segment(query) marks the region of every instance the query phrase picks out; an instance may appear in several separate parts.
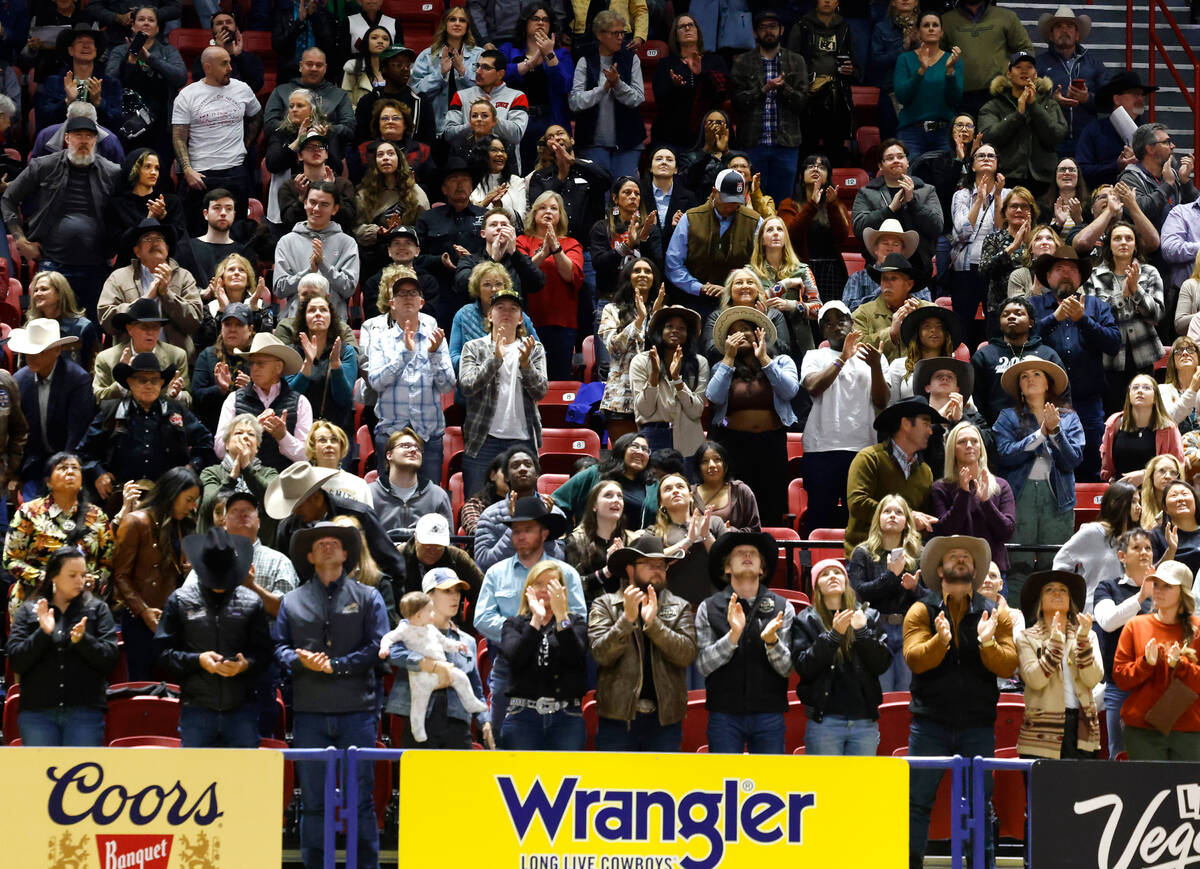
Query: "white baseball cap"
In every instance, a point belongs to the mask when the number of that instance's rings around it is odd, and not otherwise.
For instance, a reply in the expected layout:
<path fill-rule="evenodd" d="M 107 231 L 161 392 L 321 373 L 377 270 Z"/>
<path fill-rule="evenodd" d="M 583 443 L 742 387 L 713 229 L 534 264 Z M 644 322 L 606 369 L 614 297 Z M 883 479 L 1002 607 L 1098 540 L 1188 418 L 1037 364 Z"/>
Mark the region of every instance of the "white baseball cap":
<path fill-rule="evenodd" d="M 449 524 L 443 515 L 436 513 L 422 515 L 416 524 L 414 534 L 415 541 L 420 544 L 446 546 L 450 545 L 450 535 Z"/>

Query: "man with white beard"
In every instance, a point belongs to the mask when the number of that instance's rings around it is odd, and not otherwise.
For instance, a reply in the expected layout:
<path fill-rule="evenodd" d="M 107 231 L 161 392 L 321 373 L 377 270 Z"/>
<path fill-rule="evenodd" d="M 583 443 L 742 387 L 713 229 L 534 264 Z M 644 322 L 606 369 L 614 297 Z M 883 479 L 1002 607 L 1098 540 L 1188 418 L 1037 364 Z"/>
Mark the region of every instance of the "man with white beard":
<path fill-rule="evenodd" d="M 28 165 L 8 186 L 0 200 L 0 210 L 8 233 L 13 236 L 16 250 L 22 257 L 40 261 L 41 269 L 57 271 L 65 275 L 88 314 L 94 321 L 97 300 L 109 270 L 106 264 L 111 257 L 103 224 L 105 204 L 116 188 L 120 169 L 118 165 L 96 155 L 97 125 L 89 117 L 72 117 L 64 125 L 65 148 L 59 152 L 30 160 Z M 28 218 L 23 225 L 21 218 L 22 209 Z"/>

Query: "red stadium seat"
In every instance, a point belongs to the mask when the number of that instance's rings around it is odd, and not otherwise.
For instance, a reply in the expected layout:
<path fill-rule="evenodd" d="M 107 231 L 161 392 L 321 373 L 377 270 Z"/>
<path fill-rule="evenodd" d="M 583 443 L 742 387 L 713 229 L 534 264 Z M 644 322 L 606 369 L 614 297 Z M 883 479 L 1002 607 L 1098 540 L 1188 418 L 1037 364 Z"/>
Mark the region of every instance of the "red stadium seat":
<path fill-rule="evenodd" d="M 285 815 L 295 796 L 295 769 L 294 762 L 284 758 L 283 790 L 283 811 Z M 282 739 L 262 737 L 259 743 L 259 749 L 279 750 L 289 748 L 288 744 Z"/>
<path fill-rule="evenodd" d="M 358 447 L 359 454 L 358 459 L 358 474 L 360 477 L 364 475 L 374 452 L 374 444 L 369 430 L 367 426 L 363 425 L 358 428 L 356 432 L 355 441 Z"/>
<path fill-rule="evenodd" d="M 248 215 L 250 219 L 260 223 L 264 220 L 265 212 L 262 201 L 256 198 L 249 198 L 248 203 Z"/>
<path fill-rule="evenodd" d="M 806 729 L 807 721 L 803 703 L 793 695 L 789 697 L 789 707 L 785 717 L 785 751 L 789 754 L 794 753 L 803 746 Z"/>
<path fill-rule="evenodd" d="M 852 85 L 852 101 L 854 110 L 856 126 L 871 126 L 877 119 L 880 88 L 872 86 Z"/>
<path fill-rule="evenodd" d="M 798 548 L 782 551 L 776 565 L 775 571 L 769 582 L 770 587 L 777 589 L 785 589 L 796 585 L 800 582 L 801 572 L 798 560 Z M 794 529 L 786 527 L 763 527 L 762 531 L 769 534 L 777 541 L 793 540 L 798 542 L 801 538 Z M 789 560 L 792 566 L 793 578 L 789 583 L 788 570 Z"/>
<path fill-rule="evenodd" d="M 582 384 L 578 381 L 550 381 L 547 386 L 547 393 L 538 402 L 538 408 L 543 427 L 550 428 L 562 428 L 568 425 L 566 418 L 567 410 L 575 400 L 577 392 Z"/>
<path fill-rule="evenodd" d="M 809 539 L 834 542 L 838 544 L 836 548 L 814 548 L 810 550 L 813 564 L 829 558 L 843 558 L 844 550 L 841 544 L 845 538 L 845 530 L 836 528 L 817 528 L 809 531 Z"/>
<path fill-rule="evenodd" d="M 451 461 L 457 455 L 461 459 L 464 449 L 464 440 L 461 426 L 453 426 L 447 425 L 444 431 L 443 440 L 443 456 L 442 485 L 447 487 L 450 475 Z"/>
<path fill-rule="evenodd" d="M 277 56 L 271 44 L 271 31 L 243 31 L 243 48 L 259 57 L 263 62 L 265 74 L 270 76 L 269 89 L 264 84 L 264 89 L 268 94 L 273 90 L 277 71 Z"/>
<path fill-rule="evenodd" d="M 853 274 L 866 268 L 866 260 L 863 254 L 843 251 L 841 255 L 847 271 L 848 276 Z"/>
<path fill-rule="evenodd" d="M 582 341 L 582 352 L 584 367 L 584 371 L 583 382 L 592 382 L 594 377 L 596 366 L 595 335 L 588 334 Z"/>
<path fill-rule="evenodd" d="M 1015 747 L 1024 719 L 1025 707 L 1023 702 L 998 702 L 997 707 L 997 715 L 995 725 L 995 747 L 998 749 Z"/>
<path fill-rule="evenodd" d="M 148 735 L 142 735 L 118 738 L 109 742 L 107 747 L 117 747 L 134 748 L 157 747 L 177 748 L 181 747 L 181 741 L 179 737 L 175 737 Z"/>
<path fill-rule="evenodd" d="M 459 515 L 465 500 L 463 477 L 460 471 L 450 477 L 448 491 L 451 499 L 452 513 L 455 527 L 458 528 Z"/>
<path fill-rule="evenodd" d="M 794 528 L 799 532 L 803 526 L 803 521 L 807 508 L 808 497 L 801 478 L 797 478 L 790 481 L 788 487 L 788 514 L 793 518 L 792 523 Z"/>
<path fill-rule="evenodd" d="M 911 700 L 911 693 L 908 691 L 891 691 L 889 692 L 883 692 L 881 703 L 893 703 L 898 702 L 909 703 Z"/>
<path fill-rule="evenodd" d="M 886 701 L 879 706 L 879 718 L 878 723 L 880 738 L 877 756 L 894 756 L 896 751 L 902 748 L 907 750 L 911 720 L 910 699 L 891 702 Z"/>
<path fill-rule="evenodd" d="M 693 690 L 688 692 L 687 712 L 682 723 L 683 730 L 681 752 L 686 753 L 697 753 L 702 747 L 707 748 L 707 723 L 706 694 L 704 690 Z"/>
<path fill-rule="evenodd" d="M 557 473 L 544 473 L 539 476 L 537 483 L 537 491 L 541 494 L 552 494 L 570 478 L 570 475 Z"/>
<path fill-rule="evenodd" d="M 793 604 L 793 608 L 798 612 L 803 609 L 811 605 L 808 595 L 801 591 L 793 589 L 776 587 L 772 590 L 781 597 Z"/>
<path fill-rule="evenodd" d="M 168 42 L 178 50 L 186 67 L 190 70 L 196 58 L 198 58 L 205 48 L 209 46 L 212 35 L 209 29 L 201 28 L 188 28 L 180 27 L 168 33 Z"/>
<path fill-rule="evenodd" d="M 787 432 L 787 455 L 789 460 L 803 456 L 804 452 L 803 445 L 803 432 Z"/>
<path fill-rule="evenodd" d="M 648 40 L 636 51 L 641 61 L 643 78 L 648 83 L 653 77 L 654 70 L 658 63 L 669 55 L 669 48 L 667 43 L 659 40 Z"/>
<path fill-rule="evenodd" d="M 831 172 L 831 182 L 838 190 L 839 198 L 849 211 L 851 210 L 858 191 L 866 186 L 870 179 L 866 171 L 856 168 L 834 168 Z"/>
<path fill-rule="evenodd" d="M 954 352 L 954 358 L 964 362 L 970 362 L 970 354 L 969 350 L 965 344 L 960 343 Z"/>
<path fill-rule="evenodd" d="M 542 430 L 542 443 L 539 453 L 539 462 L 544 472 L 555 473 L 571 473 L 575 462 L 582 456 L 591 456 L 598 459 L 600 452 L 600 439 L 598 434 L 591 429 L 577 428 L 550 428 Z"/>
<path fill-rule="evenodd" d="M 1076 504 L 1074 510 L 1075 528 L 1078 529 L 1083 523 L 1093 521 L 1099 516 L 1100 503 L 1104 494 L 1108 487 L 1108 483 L 1076 483 Z"/>
<path fill-rule="evenodd" d="M 490 696 L 489 680 L 491 665 L 491 659 L 488 653 L 488 644 L 486 638 L 481 637 L 478 641 L 477 646 L 477 658 L 476 663 L 485 696 L 486 697 Z"/>
<path fill-rule="evenodd" d="M 856 129 L 855 136 L 858 147 L 859 159 L 864 168 L 873 169 L 879 164 L 879 150 L 881 142 L 881 135 L 879 127 L 871 125 L 862 125 Z"/>
<path fill-rule="evenodd" d="M 934 304 L 947 310 L 953 310 L 952 299 L 947 296 L 940 296 L 934 299 Z"/>
<path fill-rule="evenodd" d="M 155 735 L 170 737 L 178 736 L 180 701 L 173 697 L 134 696 L 110 700 L 106 717 L 105 746 L 122 737 Z"/>

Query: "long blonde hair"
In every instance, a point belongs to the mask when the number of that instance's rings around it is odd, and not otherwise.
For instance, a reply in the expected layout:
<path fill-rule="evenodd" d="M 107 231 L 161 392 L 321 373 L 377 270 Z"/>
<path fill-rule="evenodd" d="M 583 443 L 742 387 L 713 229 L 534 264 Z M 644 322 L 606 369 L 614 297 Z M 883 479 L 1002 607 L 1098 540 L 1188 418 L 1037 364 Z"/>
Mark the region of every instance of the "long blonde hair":
<path fill-rule="evenodd" d="M 518 615 L 531 615 L 531 610 L 526 595 L 527 591 L 531 586 L 540 582 L 543 575 L 551 572 L 556 573 L 560 582 L 564 581 L 562 571 L 558 563 L 550 559 L 544 559 L 529 569 L 521 594 L 518 610 Z"/>
<path fill-rule="evenodd" d="M 750 267 L 734 268 L 729 272 L 724 282 L 721 293 L 719 306 L 722 310 L 731 306 L 732 284 L 739 275 L 747 275 L 754 280 L 758 289 L 757 294 L 757 301 L 765 305 L 766 295 L 758 276 Z"/>
<path fill-rule="evenodd" d="M 1141 377 L 1149 380 L 1153 389 L 1153 406 L 1151 412 L 1151 426 L 1155 431 L 1175 427 L 1175 423 L 1167 411 L 1154 378 L 1146 374 L 1137 374 L 1129 384 Z M 1125 432 L 1137 432 L 1137 426 L 1133 416 L 1130 395 L 1127 388 L 1121 419 L 1120 429 Z"/>
<path fill-rule="evenodd" d="M 958 482 L 959 469 L 955 457 L 955 451 L 957 440 L 966 429 L 974 431 L 980 442 L 980 454 L 978 460 L 979 467 L 984 470 L 989 470 L 987 462 L 987 455 L 983 445 L 982 434 L 974 424 L 968 421 L 961 421 L 951 429 L 946 438 L 945 449 L 944 474 L 943 481 L 957 486 Z M 994 474 L 988 473 L 988 490 L 987 494 L 989 498 L 999 493 L 999 485 Z"/>
<path fill-rule="evenodd" d="M 29 295 L 30 303 L 25 320 L 26 324 L 33 319 L 45 316 L 33 303 L 33 291 L 39 280 L 44 279 L 58 291 L 59 296 L 60 318 L 70 317 L 77 318 L 85 314 L 80 308 L 73 290 L 66 276 L 59 272 L 51 270 L 44 270 L 34 275 L 29 287 Z"/>
<path fill-rule="evenodd" d="M 753 250 L 750 258 L 749 269 L 761 280 L 772 281 L 793 276 L 801 269 L 802 264 L 794 250 L 787 228 L 780 217 L 775 216 L 762 221 L 755 233 Z M 778 272 L 768 264 L 762 239 L 767 227 L 773 221 L 779 221 L 784 227 L 782 261 Z"/>
<path fill-rule="evenodd" d="M 348 574 L 358 582 L 373 587 L 377 586 L 382 572 L 370 552 L 367 543 L 362 527 L 355 517 L 348 515 L 338 515 L 333 518 L 332 523 L 340 526 L 354 528 L 358 533 L 360 542 L 358 563 L 353 571 Z"/>
<path fill-rule="evenodd" d="M 1193 270 L 1190 276 L 1190 279 L 1200 281 L 1200 251 L 1198 251 L 1194 261 L 1194 265 Z"/>
<path fill-rule="evenodd" d="M 919 564 L 922 547 L 921 535 L 915 526 L 911 509 L 904 497 L 897 494 L 888 494 L 880 499 L 872 518 L 867 538 L 861 545 L 873 557 L 885 556 L 890 551 L 883 542 L 880 526 L 880 518 L 883 510 L 893 504 L 899 504 L 904 514 L 906 523 L 901 536 L 901 547 L 905 552 L 905 568 L 912 571 Z"/>
<path fill-rule="evenodd" d="M 826 628 L 832 628 L 834 613 L 829 610 L 821 593 L 818 586 L 818 577 L 813 577 L 813 606 Z M 841 609 L 856 610 L 858 606 L 856 595 L 849 581 L 848 573 L 843 565 L 841 569 L 846 579 L 845 586 L 842 594 Z M 853 630 L 847 630 L 842 637 L 837 654 L 844 659 L 849 658 L 855 638 Z"/>
<path fill-rule="evenodd" d="M 1154 487 L 1154 476 L 1159 466 L 1164 463 L 1170 463 L 1175 466 L 1177 479 L 1184 479 L 1183 465 L 1178 458 L 1172 454 L 1160 454 L 1151 458 L 1145 468 L 1143 479 L 1140 489 L 1140 500 L 1142 511 L 1140 525 L 1147 530 L 1152 529 L 1158 522 L 1163 506 L 1160 502 Z"/>

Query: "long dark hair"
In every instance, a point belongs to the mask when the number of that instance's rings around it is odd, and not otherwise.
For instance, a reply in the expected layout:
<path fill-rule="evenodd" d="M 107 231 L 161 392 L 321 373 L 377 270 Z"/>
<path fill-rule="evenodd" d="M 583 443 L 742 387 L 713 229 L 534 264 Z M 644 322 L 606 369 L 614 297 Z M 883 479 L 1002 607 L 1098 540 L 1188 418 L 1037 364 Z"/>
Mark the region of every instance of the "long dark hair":
<path fill-rule="evenodd" d="M 88 534 L 90 530 L 83 521 L 86 516 L 90 503 L 87 496 L 87 487 L 82 485 L 77 497 L 75 513 L 67 518 L 74 522 L 74 528 L 68 532 L 65 539 L 64 546 L 73 547 Z M 52 455 L 45 463 L 45 479 L 48 481 L 54 470 L 64 461 L 73 460 L 79 464 L 82 470 L 83 463 L 77 454 L 67 451 L 61 451 Z"/>
<path fill-rule="evenodd" d="M 72 559 L 86 559 L 84 553 L 78 548 L 72 545 L 58 548 L 51 554 L 46 563 L 41 582 L 39 583 L 36 593 L 36 597 L 44 598 L 48 601 L 53 600 L 53 581 L 62 571 L 64 563 Z M 88 595 L 89 591 L 85 588 L 81 595 Z"/>
<path fill-rule="evenodd" d="M 824 154 L 817 151 L 808 155 L 802 163 L 796 178 L 793 199 L 797 206 L 802 206 L 809 201 L 810 190 L 804 176 L 809 168 L 818 164 L 822 166 L 826 176 L 824 184 L 827 186 L 832 184 L 832 165 L 830 159 Z M 817 208 L 813 221 L 819 225 L 826 226 L 830 223 L 826 208 Z M 823 201 L 824 206 L 830 204 Z"/>
<path fill-rule="evenodd" d="M 548 3 L 536 0 L 527 3 L 522 7 L 515 24 L 511 42 L 514 48 L 520 51 L 524 50 L 527 40 L 526 29 L 529 19 L 538 11 L 544 12 L 549 19 L 548 37 L 557 44 L 557 36 L 562 28 L 562 24 Z"/>
<path fill-rule="evenodd" d="M 613 480 L 623 484 L 628 478 L 625 473 L 625 464 L 624 459 L 629 447 L 635 439 L 641 437 L 644 441 L 646 437 L 637 431 L 627 433 L 617 438 L 613 444 L 609 455 L 601 461 L 598 470 L 598 480 Z M 633 479 L 634 484 L 644 484 L 646 469 L 641 469 Z"/>
<path fill-rule="evenodd" d="M 637 178 L 631 175 L 625 175 L 616 179 L 610 187 L 608 199 L 608 213 L 606 221 L 610 243 L 617 234 L 625 231 L 628 225 L 623 223 L 619 216 L 618 200 L 621 189 L 627 184 L 632 183 L 639 192 L 639 215 L 643 220 L 647 215 L 646 200 L 642 193 L 641 184 Z"/>
<path fill-rule="evenodd" d="M 486 472 L 485 481 L 481 488 L 468 497 L 477 498 L 483 502 L 486 507 L 499 501 L 502 496 L 498 491 L 493 477 L 497 471 L 502 471 L 507 465 L 508 456 L 506 452 L 495 457 L 490 463 Z"/>
<path fill-rule="evenodd" d="M 682 355 L 680 375 L 685 384 L 690 388 L 695 388 L 699 379 L 699 365 L 697 360 L 699 335 L 693 333 L 690 323 L 685 319 L 688 334 L 682 346 Z M 657 349 L 661 366 L 669 366 L 673 352 L 668 349 L 662 339 L 662 326 L 668 318 L 664 318 L 659 322 L 657 330 L 647 332 L 645 344 L 648 348 L 652 346 Z"/>
<path fill-rule="evenodd" d="M 1112 236 L 1114 231 L 1119 228 L 1128 229 L 1134 235 L 1134 247 L 1133 261 L 1140 263 L 1145 263 L 1142 243 L 1133 224 L 1126 220 L 1122 219 L 1113 222 L 1109 227 L 1105 241 L 1101 251 L 1103 261 L 1111 270 L 1114 266 L 1114 258 L 1112 250 Z"/>
<path fill-rule="evenodd" d="M 320 295 L 312 295 L 304 299 L 298 307 L 295 320 L 296 326 L 296 344 L 299 349 L 299 336 L 300 332 L 308 333 L 308 328 L 306 317 L 308 308 L 313 300 L 318 298 L 324 300 L 330 309 L 330 323 L 326 333 L 326 343 L 318 358 L 319 360 L 328 358 L 334 342 L 341 332 L 341 320 L 330 299 Z"/>
<path fill-rule="evenodd" d="M 618 282 L 618 288 L 613 300 L 619 311 L 618 326 L 618 331 L 623 329 L 635 320 L 636 309 L 631 277 L 634 267 L 639 263 L 645 263 L 649 265 L 654 275 L 646 299 L 646 308 L 650 308 L 655 289 L 661 283 L 661 276 L 655 262 L 648 257 L 640 256 L 629 260 L 620 270 Z"/>
<path fill-rule="evenodd" d="M 374 74 L 370 67 L 369 38 L 374 31 L 382 31 L 389 36 L 389 46 L 394 40 L 391 33 L 387 28 L 380 25 L 376 25 L 368 28 L 361 39 L 359 50 L 354 56 L 355 64 L 353 70 L 353 75 L 357 76 L 365 73 L 370 76 Z"/>
<path fill-rule="evenodd" d="M 1105 529 L 1106 535 L 1111 541 L 1121 537 L 1124 533 L 1137 526 L 1131 518 L 1132 505 L 1140 493 L 1138 488 L 1126 482 L 1116 481 L 1107 488 L 1101 499 L 1098 521 Z"/>
<path fill-rule="evenodd" d="M 616 484 L 620 489 L 620 483 L 612 479 L 602 479 L 590 489 L 587 497 L 580 522 L 586 538 L 589 541 L 598 536 L 598 525 L 596 517 L 596 504 L 601 493 L 606 486 Z M 617 520 L 612 539 L 621 539 L 625 531 L 626 521 L 624 511 Z"/>
<path fill-rule="evenodd" d="M 200 481 L 191 467 L 185 465 L 169 469 L 161 475 L 156 483 L 143 498 L 137 508 L 147 513 L 156 524 L 158 541 L 161 553 L 169 554 L 174 551 L 172 535 L 177 533 L 180 539 L 195 530 L 195 519 L 191 516 L 176 521 L 173 514 L 174 503 L 183 492 L 190 488 L 201 488 Z"/>
<path fill-rule="evenodd" d="M 724 466 L 724 477 L 723 482 L 727 482 L 731 479 L 730 460 L 728 450 L 721 444 L 712 440 L 705 440 L 693 454 L 692 460 L 698 472 L 704 459 L 705 453 L 711 451 L 717 454 Z"/>

